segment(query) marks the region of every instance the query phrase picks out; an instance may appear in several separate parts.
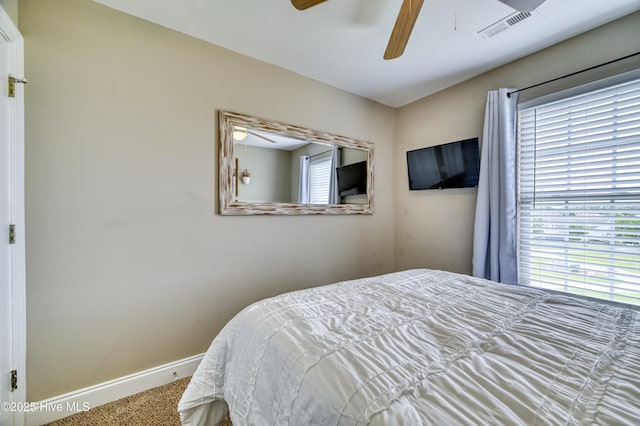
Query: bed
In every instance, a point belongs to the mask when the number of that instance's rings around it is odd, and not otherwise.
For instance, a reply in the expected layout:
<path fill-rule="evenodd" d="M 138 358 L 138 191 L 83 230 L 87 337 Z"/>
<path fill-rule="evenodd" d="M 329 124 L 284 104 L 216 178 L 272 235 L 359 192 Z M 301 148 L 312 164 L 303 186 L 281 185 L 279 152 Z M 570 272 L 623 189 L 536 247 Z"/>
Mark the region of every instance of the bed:
<path fill-rule="evenodd" d="M 531 425 L 561 424 L 638 425 L 640 420 L 640 322 L 637 310 L 548 292 L 529 287 L 504 285 L 481 279 L 443 271 L 418 269 L 338 283 L 281 295 L 250 305 L 233 318 L 213 341 L 181 399 L 178 407 L 183 425 L 216 425 L 229 413 L 233 425 L 435 425 L 478 424 Z"/>

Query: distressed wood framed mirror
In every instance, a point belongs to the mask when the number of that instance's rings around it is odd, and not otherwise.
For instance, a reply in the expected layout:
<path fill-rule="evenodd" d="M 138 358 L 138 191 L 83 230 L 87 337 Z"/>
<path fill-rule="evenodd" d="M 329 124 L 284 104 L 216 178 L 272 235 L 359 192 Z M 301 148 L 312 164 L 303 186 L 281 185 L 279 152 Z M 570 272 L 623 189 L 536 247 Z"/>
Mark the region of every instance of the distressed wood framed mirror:
<path fill-rule="evenodd" d="M 219 214 L 224 215 L 297 215 L 320 214 L 373 214 L 374 146 L 368 142 L 288 124 L 227 111 L 219 111 Z"/>

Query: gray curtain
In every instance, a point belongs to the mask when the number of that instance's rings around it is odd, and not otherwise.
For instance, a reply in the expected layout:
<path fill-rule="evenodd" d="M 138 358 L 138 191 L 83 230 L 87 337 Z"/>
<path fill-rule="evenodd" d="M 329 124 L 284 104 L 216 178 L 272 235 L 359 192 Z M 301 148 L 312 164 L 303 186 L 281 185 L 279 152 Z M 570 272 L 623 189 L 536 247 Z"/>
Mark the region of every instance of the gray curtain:
<path fill-rule="evenodd" d="M 509 284 L 518 284 L 517 268 L 517 222 L 516 153 L 517 93 L 507 96 L 508 92 L 514 89 L 501 89 L 488 92 L 483 133 L 480 171 L 475 218 L 472 265 L 474 276 Z"/>
<path fill-rule="evenodd" d="M 302 155 L 304 156 L 300 156 L 299 163 L 299 174 L 298 197 L 298 203 L 303 204 L 309 204 L 309 173 L 310 157 Z"/>
<path fill-rule="evenodd" d="M 335 145 L 332 149 L 331 165 L 330 167 L 331 173 L 329 191 L 329 204 L 340 204 L 340 200 L 339 191 L 337 184 L 337 173 L 336 168 L 341 164 L 340 153 L 340 148 Z"/>

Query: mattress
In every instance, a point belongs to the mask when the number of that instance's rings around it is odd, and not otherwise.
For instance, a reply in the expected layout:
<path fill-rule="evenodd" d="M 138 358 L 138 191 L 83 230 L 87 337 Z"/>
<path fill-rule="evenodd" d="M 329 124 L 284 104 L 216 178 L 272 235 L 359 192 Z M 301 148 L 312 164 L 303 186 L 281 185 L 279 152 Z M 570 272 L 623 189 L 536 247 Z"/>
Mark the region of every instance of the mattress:
<path fill-rule="evenodd" d="M 233 318 L 214 339 L 178 405 L 183 425 L 216 425 L 228 411 L 234 425 L 423 425 L 498 424 L 511 425 L 564 424 L 637 425 L 640 420 L 640 323 L 637 310 L 542 291 L 529 287 L 504 285 L 481 279 L 443 271 L 419 269 L 355 280 L 285 294 L 250 305 Z"/>

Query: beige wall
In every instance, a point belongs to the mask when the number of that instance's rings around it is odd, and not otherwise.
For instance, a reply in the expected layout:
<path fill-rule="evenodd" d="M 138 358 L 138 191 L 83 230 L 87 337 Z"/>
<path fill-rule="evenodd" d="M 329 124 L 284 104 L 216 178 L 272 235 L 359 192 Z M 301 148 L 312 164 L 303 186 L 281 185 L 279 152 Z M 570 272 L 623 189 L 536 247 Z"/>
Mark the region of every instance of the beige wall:
<path fill-rule="evenodd" d="M 249 146 L 245 146 L 238 142 L 234 146 L 234 155 L 238 162 L 238 171 L 237 200 L 245 202 L 294 202 L 290 197 L 290 188 L 292 179 L 291 160 L 291 152 L 283 149 L 268 148 Z M 245 169 L 252 175 L 249 185 L 242 183 L 242 174 Z"/>
<path fill-rule="evenodd" d="M 20 28 L 25 38 L 26 92 L 27 339 L 27 400 L 36 401 L 203 352 L 225 322 L 250 302 L 282 292 L 394 270 L 393 141 L 395 110 L 109 9 L 87 0 L 24 0 L 20 2 Z M 222 108 L 374 142 L 376 161 L 375 214 L 368 216 L 224 217 L 215 214 L 217 129 L 216 114 Z"/>
<path fill-rule="evenodd" d="M 18 0 L 0 0 L 0 5 L 5 11 L 15 24 L 18 25 Z"/>
<path fill-rule="evenodd" d="M 487 73 L 451 88 L 417 101 L 398 110 L 395 156 L 396 222 L 396 266 L 399 270 L 414 267 L 426 267 L 471 274 L 472 236 L 476 194 L 476 189 L 466 189 L 439 191 L 409 191 L 406 164 L 406 151 L 418 148 L 482 135 L 484 110 L 487 92 L 502 87 L 525 87 L 583 69 L 636 52 L 640 44 L 640 12 L 627 17 Z M 614 74 L 640 66 L 638 58 L 523 93 L 521 100 Z"/>

